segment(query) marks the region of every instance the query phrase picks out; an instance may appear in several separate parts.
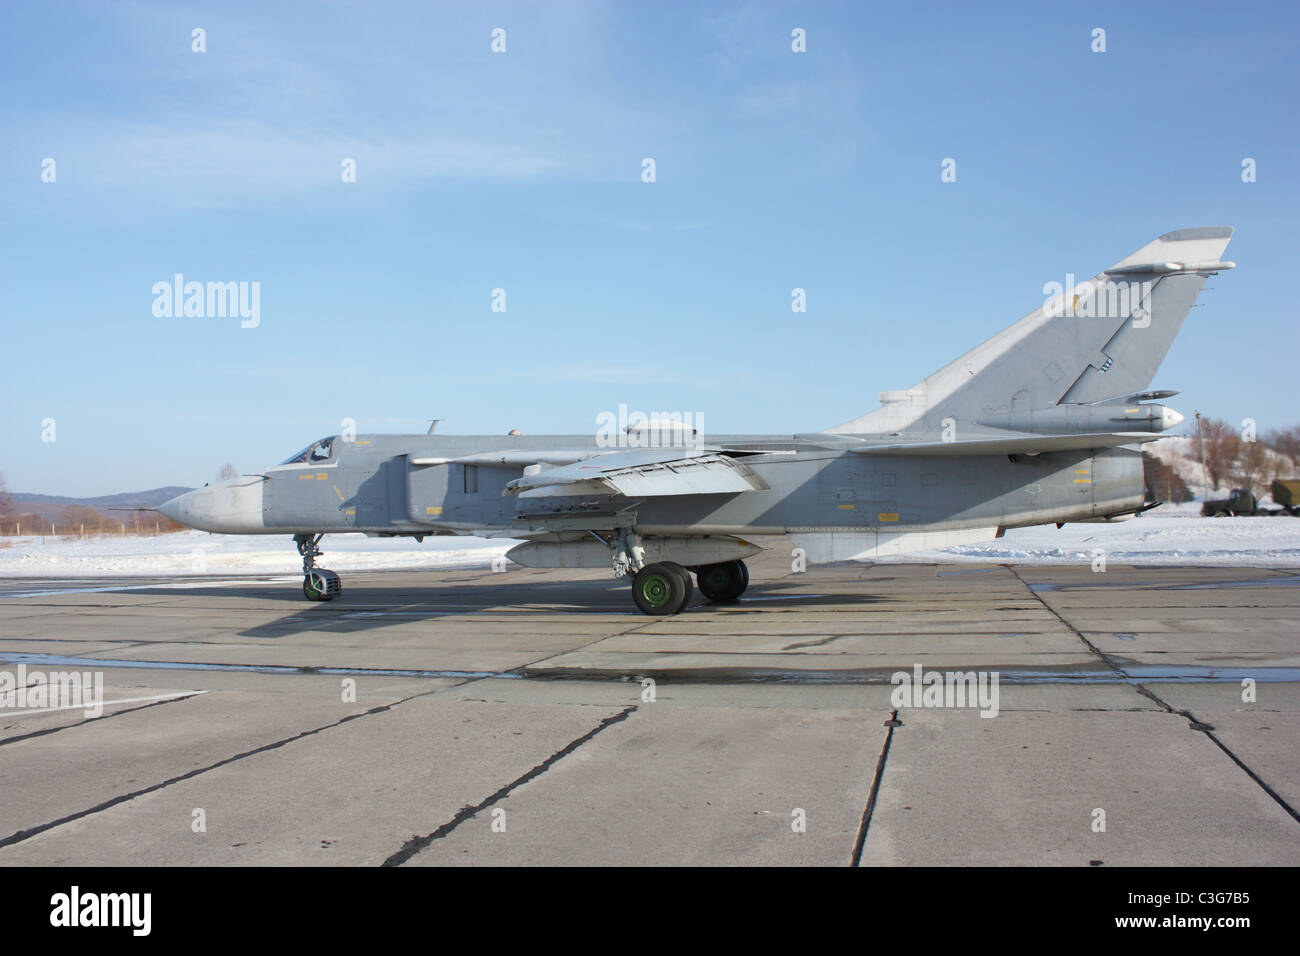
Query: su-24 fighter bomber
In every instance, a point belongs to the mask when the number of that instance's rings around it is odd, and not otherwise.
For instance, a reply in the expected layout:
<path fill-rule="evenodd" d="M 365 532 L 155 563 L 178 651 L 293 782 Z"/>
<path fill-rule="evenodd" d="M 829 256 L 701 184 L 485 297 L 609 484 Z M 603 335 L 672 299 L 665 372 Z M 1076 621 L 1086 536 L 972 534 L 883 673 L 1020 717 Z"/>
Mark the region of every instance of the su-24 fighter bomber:
<path fill-rule="evenodd" d="M 524 539 L 507 556 L 523 566 L 545 568 L 612 567 L 615 576 L 633 575 L 632 596 L 639 610 L 656 616 L 680 612 L 696 585 L 711 602 L 735 601 L 745 591 L 749 575 L 743 559 L 763 550 L 755 540 L 785 534 L 811 563 L 861 559 L 990 540 L 1017 526 L 1127 518 L 1147 508 L 1140 446 L 1184 419 L 1160 402 L 1177 392 L 1149 390 L 1155 373 L 1209 275 L 1234 267 L 1221 259 L 1233 229 L 1207 226 L 1163 235 L 1088 281 L 1062 287 L 1036 310 L 914 386 L 882 394 L 879 409 L 816 433 L 701 437 L 692 429 L 653 421 L 628 427 L 613 449 L 598 436 L 487 436 L 381 435 L 324 438 L 274 468 L 182 494 L 157 508 L 161 513 L 196 529 L 233 534 L 291 534 L 303 559 L 305 597 L 328 601 L 342 593 L 338 575 L 315 564 L 324 533 L 361 532 L 380 536 L 471 535 Z"/>

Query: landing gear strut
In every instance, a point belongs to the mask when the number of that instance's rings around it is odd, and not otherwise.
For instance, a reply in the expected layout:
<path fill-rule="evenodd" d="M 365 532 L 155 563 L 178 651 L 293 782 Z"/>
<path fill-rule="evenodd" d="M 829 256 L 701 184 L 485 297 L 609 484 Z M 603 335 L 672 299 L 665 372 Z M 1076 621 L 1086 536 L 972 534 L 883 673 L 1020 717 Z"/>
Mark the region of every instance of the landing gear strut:
<path fill-rule="evenodd" d="M 324 553 L 317 547 L 324 534 L 300 534 L 294 536 L 294 542 L 299 553 L 303 558 L 303 571 L 304 575 L 303 588 L 304 596 L 311 601 L 330 601 L 341 594 L 341 582 L 338 575 L 331 570 L 315 567 L 315 558 Z"/>

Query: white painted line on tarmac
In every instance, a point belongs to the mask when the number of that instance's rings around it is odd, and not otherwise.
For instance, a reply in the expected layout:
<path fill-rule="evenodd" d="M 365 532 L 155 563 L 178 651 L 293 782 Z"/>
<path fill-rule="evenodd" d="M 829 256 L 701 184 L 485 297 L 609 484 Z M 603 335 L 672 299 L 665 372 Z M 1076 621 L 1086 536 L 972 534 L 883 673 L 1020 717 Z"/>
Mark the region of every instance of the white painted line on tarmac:
<path fill-rule="evenodd" d="M 58 711 L 69 710 L 87 710 L 93 707 L 107 707 L 115 705 L 183 698 L 209 693 L 205 690 L 191 691 L 107 701 L 93 704 L 89 707 L 84 704 L 67 705 L 10 712 L 0 709 L 0 717 L 12 717 L 36 714 L 46 714 Z"/>

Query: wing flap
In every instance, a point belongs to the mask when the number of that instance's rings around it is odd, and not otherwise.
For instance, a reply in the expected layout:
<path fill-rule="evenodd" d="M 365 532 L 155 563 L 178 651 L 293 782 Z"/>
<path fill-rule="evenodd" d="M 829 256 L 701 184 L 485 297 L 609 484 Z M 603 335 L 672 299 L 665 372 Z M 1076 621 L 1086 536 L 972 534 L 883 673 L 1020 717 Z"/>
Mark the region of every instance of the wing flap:
<path fill-rule="evenodd" d="M 739 493 L 746 491 L 767 489 L 768 484 L 748 467 L 728 456 L 680 449 L 662 450 L 652 456 L 644 451 L 612 453 L 593 457 L 571 466 L 546 470 L 514 480 L 506 486 L 504 493 L 530 497 L 566 496 L 589 494 L 620 494 L 630 497 Z"/>

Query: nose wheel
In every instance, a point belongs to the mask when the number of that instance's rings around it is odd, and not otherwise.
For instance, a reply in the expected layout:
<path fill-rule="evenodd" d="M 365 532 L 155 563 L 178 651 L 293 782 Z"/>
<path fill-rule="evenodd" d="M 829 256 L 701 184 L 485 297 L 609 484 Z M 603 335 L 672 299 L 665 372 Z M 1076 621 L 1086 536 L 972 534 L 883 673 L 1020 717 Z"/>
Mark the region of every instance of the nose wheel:
<path fill-rule="evenodd" d="M 304 596 L 311 601 L 330 601 L 341 594 L 341 582 L 339 577 L 335 572 L 325 569 L 315 569 L 304 578 L 303 585 Z"/>
<path fill-rule="evenodd" d="M 334 572 L 327 569 L 315 567 L 315 558 L 324 553 L 317 547 L 324 534 L 301 534 L 294 537 L 296 547 L 303 560 L 304 581 L 302 586 L 304 595 L 308 601 L 329 601 L 339 596 L 342 590 L 340 577 Z"/>

